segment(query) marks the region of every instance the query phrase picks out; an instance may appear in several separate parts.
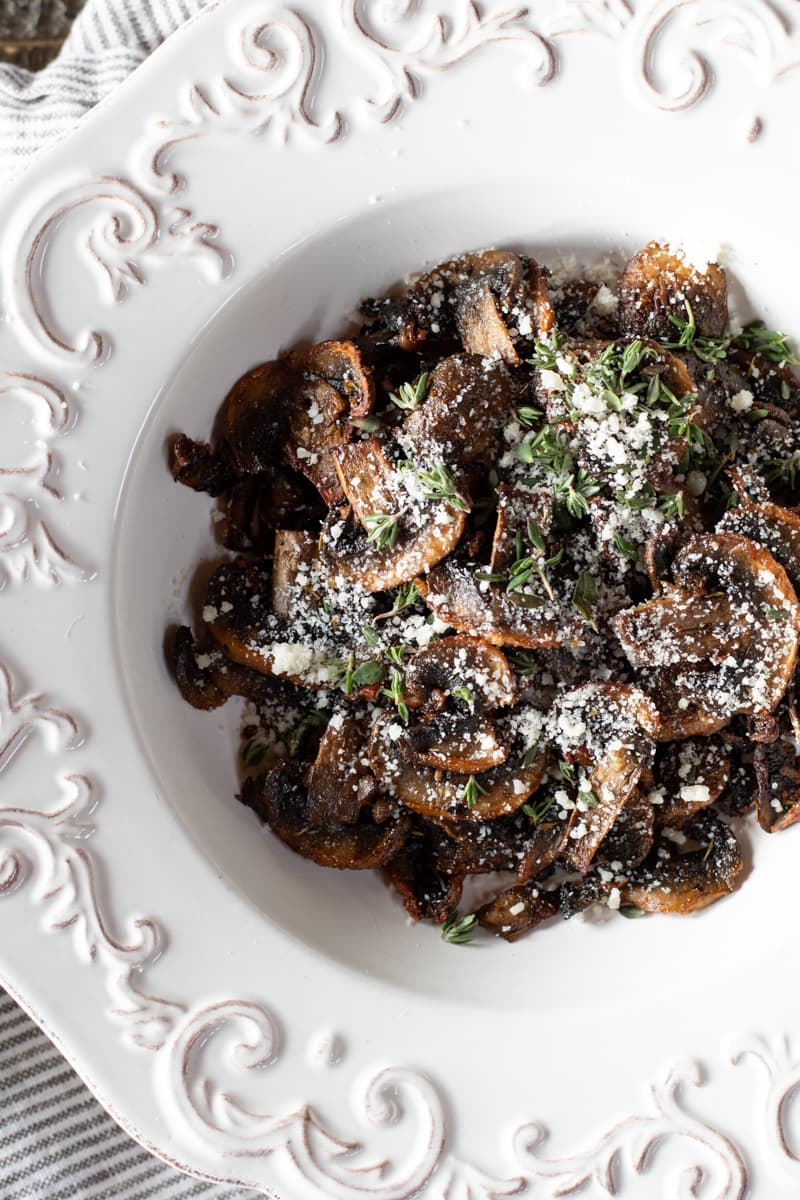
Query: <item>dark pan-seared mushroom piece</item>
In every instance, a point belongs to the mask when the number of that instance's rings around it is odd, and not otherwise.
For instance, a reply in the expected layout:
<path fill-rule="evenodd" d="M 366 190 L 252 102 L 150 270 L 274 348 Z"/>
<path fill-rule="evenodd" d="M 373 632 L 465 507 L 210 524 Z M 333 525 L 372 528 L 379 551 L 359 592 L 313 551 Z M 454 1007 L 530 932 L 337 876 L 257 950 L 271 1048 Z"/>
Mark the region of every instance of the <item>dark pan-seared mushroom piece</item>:
<path fill-rule="evenodd" d="M 290 464 L 308 477 L 327 502 L 335 502 L 340 494 L 330 452 L 353 437 L 352 421 L 365 418 L 372 407 L 372 384 L 357 349 L 351 342 L 329 341 L 252 369 L 236 383 L 227 396 L 221 413 L 224 444 L 238 474 L 247 475 L 272 471 L 279 448 L 288 457 Z"/>
<path fill-rule="evenodd" d="M 442 708 L 448 696 L 454 696 L 473 708 L 477 702 L 482 709 L 513 706 L 517 697 L 516 679 L 504 654 L 494 645 L 468 636 L 456 635 L 438 639 L 414 654 L 407 664 L 405 680 L 406 702 L 410 708 L 428 709 L 437 711 Z"/>
<path fill-rule="evenodd" d="M 666 740 L 714 732 L 724 727 L 735 713 L 755 714 L 772 712 L 782 697 L 794 672 L 800 628 L 800 604 L 784 569 L 766 550 L 736 533 L 716 533 L 692 537 L 679 552 L 672 565 L 673 585 L 648 602 L 620 613 L 613 623 L 631 665 L 641 669 L 641 680 L 658 699 L 662 720 L 661 739 Z"/>
<path fill-rule="evenodd" d="M 255 812 L 286 845 L 300 855 L 324 866 L 340 869 L 369 869 L 384 866 L 402 849 L 410 831 L 410 820 L 405 814 L 379 824 L 369 818 L 355 823 L 342 824 L 331 820 L 315 823 L 313 806 L 310 801 L 306 780 L 307 770 L 302 764 L 286 762 L 258 776 L 246 779 L 242 786 L 241 801 Z"/>
<path fill-rule="evenodd" d="M 668 247 L 651 242 L 628 262 L 618 284 L 620 332 L 628 338 L 651 338 L 666 342 L 678 342 L 678 329 L 670 317 L 685 320 L 690 311 L 700 335 L 715 338 L 724 334 L 728 322 L 727 301 L 727 283 L 724 271 L 715 263 L 706 264 L 702 270 L 692 265 L 686 258 L 675 253 Z"/>
<path fill-rule="evenodd" d="M 322 551 L 331 570 L 338 571 L 370 592 L 390 590 L 413 579 L 448 556 L 458 544 L 465 528 L 467 502 L 458 494 L 450 499 L 414 496 L 407 486 L 412 472 L 402 470 L 390 461 L 380 440 L 372 438 L 340 449 L 335 457 L 335 467 L 351 509 L 335 510 L 328 518 L 322 530 Z"/>
<path fill-rule="evenodd" d="M 512 593 L 493 584 L 486 578 L 491 572 L 473 569 L 457 560 L 449 559 L 430 571 L 420 585 L 426 603 L 434 615 L 447 625 L 496 645 L 527 648 L 548 648 L 581 643 L 584 626 L 577 612 L 566 612 L 548 597 L 538 594 L 536 580 Z"/>
<path fill-rule="evenodd" d="M 800 587 L 800 514 L 772 503 L 746 503 L 727 512 L 717 527 L 723 531 L 741 535 L 769 551 L 776 560 L 784 569 L 796 592 Z"/>
<path fill-rule="evenodd" d="M 769 833 L 777 832 L 790 826 L 800 819 L 800 755 L 798 751 L 797 718 L 793 703 L 783 703 L 777 711 L 774 733 L 770 741 L 762 742 L 756 746 L 753 757 L 753 763 L 756 785 L 756 815 L 760 827 Z"/>
<path fill-rule="evenodd" d="M 533 882 L 509 888 L 481 907 L 477 914 L 480 925 L 508 941 L 514 941 L 546 920 L 557 915 L 559 910 L 557 897 Z"/>
<path fill-rule="evenodd" d="M 468 254 L 441 264 L 420 278 L 410 289 L 409 299 L 418 329 L 425 329 L 428 340 L 436 332 L 457 334 L 465 350 L 486 357 L 498 357 L 513 365 L 520 362 L 516 342 L 529 340 L 549 331 L 554 324 L 554 313 L 546 285 L 546 273 L 534 260 L 503 250 L 488 250 L 475 254 Z"/>
<path fill-rule="evenodd" d="M 639 689 L 627 685 L 593 682 L 563 694 L 554 708 L 555 739 L 567 763 L 583 769 L 585 776 L 576 793 L 581 820 L 572 828 L 564 856 L 575 869 L 585 873 L 642 778 L 642 771 L 652 763 L 660 723 L 657 710 L 651 699 Z"/>
<path fill-rule="evenodd" d="M 634 871 L 621 889 L 623 903 L 632 905 L 644 912 L 689 913 L 707 906 L 733 891 L 743 863 L 737 840 L 730 827 L 711 811 L 701 813 L 682 830 L 663 829 L 650 856 Z"/>
<path fill-rule="evenodd" d="M 241 707 L 240 797 L 290 849 L 324 867 L 379 870 L 398 905 L 457 944 L 488 932 L 512 942 L 554 917 L 570 917 L 600 905 L 611 914 L 691 913 L 734 891 L 743 874 L 738 832 L 753 809 L 752 828 L 776 833 L 800 820 L 800 667 L 800 386 L 787 336 L 758 324 L 728 325 L 726 274 L 716 262 L 694 265 L 683 251 L 652 242 L 620 268 L 618 256 L 576 271 L 566 261 L 545 266 L 507 248 L 462 254 L 427 269 L 406 286 L 364 302 L 360 330 L 258 364 L 232 383 L 207 442 L 179 433 L 169 445 L 169 470 L 207 508 L 221 556 L 198 571 L 190 595 L 198 624 L 168 631 L 166 661 L 186 702 L 210 712 L 231 699 Z"/>

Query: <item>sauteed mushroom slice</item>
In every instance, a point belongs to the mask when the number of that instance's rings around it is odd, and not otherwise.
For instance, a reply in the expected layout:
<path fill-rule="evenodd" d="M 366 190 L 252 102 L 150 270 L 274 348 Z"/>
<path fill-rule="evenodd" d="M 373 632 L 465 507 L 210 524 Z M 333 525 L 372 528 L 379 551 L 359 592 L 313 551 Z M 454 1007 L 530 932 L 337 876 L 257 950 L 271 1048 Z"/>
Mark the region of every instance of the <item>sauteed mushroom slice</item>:
<path fill-rule="evenodd" d="M 662 716 L 662 741 L 721 729 L 735 713 L 757 714 L 772 711 L 783 695 L 794 671 L 800 627 L 800 607 L 788 577 L 770 553 L 742 536 L 724 532 L 693 537 L 679 552 L 673 564 L 674 587 L 646 603 L 618 614 L 613 623 L 628 658 L 635 667 L 647 667 L 643 677 L 659 700 Z"/>
<path fill-rule="evenodd" d="M 503 363 L 472 354 L 450 356 L 438 364 L 430 375 L 426 398 L 403 422 L 398 438 L 414 462 L 431 463 L 445 459 L 467 473 L 472 463 L 492 461 L 500 438 L 499 427 L 511 410 L 511 378 Z"/>
<path fill-rule="evenodd" d="M 341 869 L 370 869 L 386 865 L 400 850 L 408 837 L 411 827 L 409 818 L 403 815 L 379 825 L 365 819 L 355 824 L 315 823 L 306 785 L 307 770 L 301 764 L 286 762 L 264 774 L 246 779 L 242 785 L 241 800 L 257 814 L 284 843 L 297 853 L 323 866 Z"/>
<path fill-rule="evenodd" d="M 534 649 L 580 643 L 582 639 L 582 623 L 573 612 L 567 615 L 556 605 L 547 602 L 534 608 L 523 607 L 524 599 L 476 579 L 475 571 L 465 564 L 449 560 L 439 564 L 418 584 L 426 604 L 436 617 L 456 629 L 498 646 L 513 646 Z"/>
<path fill-rule="evenodd" d="M 692 738 L 668 744 L 657 768 L 657 785 L 652 793 L 659 825 L 680 828 L 698 812 L 716 802 L 726 788 L 731 772 L 731 757 L 729 748 L 718 737 Z"/>
<path fill-rule="evenodd" d="M 409 757 L 420 766 L 467 775 L 487 771 L 505 761 L 508 756 L 508 746 L 499 739 L 495 725 L 489 718 L 478 713 L 463 711 L 459 712 L 441 712 L 415 724 L 405 736 Z"/>
<path fill-rule="evenodd" d="M 344 341 L 328 341 L 255 368 L 239 379 L 227 396 L 222 413 L 223 432 L 237 470 L 244 475 L 270 471 L 279 443 L 294 467 L 307 476 L 328 503 L 334 503 L 341 497 L 330 453 L 333 448 L 350 440 L 352 434 L 351 419 L 365 417 L 372 405 L 372 383 L 355 344 Z"/>
<path fill-rule="evenodd" d="M 665 246 L 651 241 L 646 247 L 629 260 L 618 283 L 620 331 L 628 338 L 642 337 L 678 342 L 679 330 L 669 317 L 686 322 L 688 303 L 700 335 L 718 337 L 724 334 L 727 324 L 727 283 L 724 271 L 715 263 L 709 263 L 702 271 Z"/>
<path fill-rule="evenodd" d="M 411 289 L 410 296 L 419 324 L 429 330 L 437 326 L 437 336 L 458 331 L 466 350 L 481 354 L 501 356 L 511 363 L 519 362 L 515 348 L 515 339 L 531 339 L 551 329 L 556 318 L 546 290 L 546 272 L 534 260 L 503 250 L 488 250 L 473 254 L 467 254 L 441 264 L 422 276 Z"/>
<path fill-rule="evenodd" d="M 505 655 L 495 646 L 479 639 L 459 634 L 440 638 L 415 653 L 409 660 L 406 668 L 405 697 L 407 705 L 413 709 L 441 709 L 448 696 L 455 697 L 465 703 L 489 709 L 514 705 L 517 695 L 516 679 Z"/>
<path fill-rule="evenodd" d="M 430 836 L 426 829 L 415 828 L 403 847 L 384 867 L 384 874 L 399 894 L 407 911 L 413 920 L 429 919 L 438 924 L 443 923 L 458 904 L 463 890 L 463 873 L 442 870 L 433 853 Z"/>
<path fill-rule="evenodd" d="M 724 515 L 717 528 L 723 531 L 741 535 L 769 551 L 786 572 L 795 590 L 800 589 L 800 515 L 776 504 L 765 502 L 755 504 L 749 503 L 731 510 Z"/>
<path fill-rule="evenodd" d="M 776 714 L 779 718 L 776 738 L 771 743 L 760 743 L 755 748 L 753 764 L 757 789 L 756 796 L 756 813 L 759 825 L 769 834 L 785 829 L 800 819 L 800 756 L 797 752 L 796 736 L 786 706 L 782 705 Z"/>
<path fill-rule="evenodd" d="M 538 752 L 525 766 L 526 754 L 524 750 L 509 754 L 504 762 L 490 770 L 478 773 L 443 772 L 440 768 L 422 767 L 415 761 L 412 734 L 406 732 L 391 714 L 383 714 L 373 725 L 369 753 L 373 771 L 384 789 L 408 808 L 432 820 L 448 824 L 454 821 L 485 821 L 518 810 L 540 785 L 545 775 L 546 752 Z"/>
<path fill-rule="evenodd" d="M 528 523 L 532 521 L 543 540 L 548 536 L 552 520 L 553 500 L 550 494 L 526 492 L 501 483 L 497 489 L 497 518 L 492 547 L 489 569 L 490 574 L 503 574 L 520 556 L 518 542 L 520 535 L 524 540 L 524 545 L 528 544 Z"/>
<path fill-rule="evenodd" d="M 547 892 L 537 883 L 525 883 L 505 890 L 478 909 L 477 914 L 480 925 L 511 943 L 559 912 L 557 896 L 555 892 Z"/>
<path fill-rule="evenodd" d="M 589 788 L 578 793 L 579 820 L 570 831 L 570 838 L 564 853 L 568 861 L 583 874 L 588 869 L 600 846 L 641 779 L 643 769 L 649 766 L 654 755 L 659 718 L 653 701 L 639 689 L 628 685 L 593 682 L 563 694 L 555 706 L 556 739 L 567 761 L 585 767 Z"/>
<path fill-rule="evenodd" d="M 334 713 L 320 742 L 316 759 L 308 774 L 308 813 L 310 822 L 324 826 L 330 824 L 352 825 L 357 821 L 369 789 L 362 786 L 363 780 L 373 778 L 367 752 L 369 727 L 367 718 Z"/>
<path fill-rule="evenodd" d="M 275 536 L 271 588 L 272 608 L 277 617 L 291 618 L 298 587 L 301 591 L 309 582 L 308 569 L 318 562 L 318 537 L 312 533 L 300 530 L 277 530 Z"/>
<path fill-rule="evenodd" d="M 633 905 L 645 912 L 688 913 L 703 908 L 733 891 L 743 865 L 740 849 L 732 830 L 709 809 L 698 814 L 681 832 L 664 830 L 650 855 L 621 888 L 623 903 Z"/>
<path fill-rule="evenodd" d="M 271 573 L 263 563 L 238 559 L 218 567 L 209 581 L 203 615 L 208 630 L 227 656 L 234 662 L 263 674 L 291 680 L 307 688 L 329 688 L 333 682 L 332 665 L 336 659 L 351 651 L 347 640 L 340 644 L 336 639 L 337 632 L 326 615 L 317 606 L 307 612 L 310 624 L 306 627 L 299 619 L 296 605 L 291 619 L 280 618 L 272 610 L 270 604 Z M 370 658 L 369 647 L 359 644 L 353 654 L 354 669 Z M 373 683 L 353 688 L 349 698 L 374 695 L 378 684 Z"/>
<path fill-rule="evenodd" d="M 466 519 L 465 512 L 444 500 L 432 499 L 414 503 L 406 486 L 405 474 L 391 463 L 380 440 L 373 438 L 338 449 L 335 457 L 335 466 L 343 489 L 352 507 L 352 514 L 362 527 L 359 531 L 347 512 L 329 514 L 322 531 L 322 554 L 330 566 L 369 592 L 389 590 L 411 580 L 443 559 L 455 549 L 464 531 Z"/>
<path fill-rule="evenodd" d="M 280 438 L 285 428 L 285 406 L 281 399 L 292 384 L 292 372 L 288 359 L 281 359 L 258 365 L 240 377 L 233 385 L 226 397 L 221 410 L 222 435 L 236 473 L 240 476 L 269 473 L 276 458 Z"/>
<path fill-rule="evenodd" d="M 234 477 L 230 465 L 221 454 L 213 450 L 208 443 L 193 440 L 184 434 L 177 434 L 169 448 L 169 468 L 174 480 L 196 491 L 204 492 L 212 496 L 217 496 L 226 491 L 233 483 Z"/>
<path fill-rule="evenodd" d="M 212 710 L 221 706 L 229 698 L 229 693 L 220 688 L 211 669 L 212 655 L 202 651 L 198 648 L 191 631 L 188 627 L 181 627 L 175 633 L 168 651 L 169 662 L 177 684 L 183 698 L 195 708 L 202 710 Z M 212 651 L 213 655 L 221 657 L 218 651 Z"/>
<path fill-rule="evenodd" d="M 537 877 L 555 862 L 561 851 L 573 817 L 568 813 L 563 820 L 554 809 L 539 821 L 535 821 L 522 809 L 513 813 L 482 822 L 449 822 L 438 827 L 432 849 L 437 865 L 448 874 L 481 874 L 494 871 L 514 871 L 520 884 Z M 539 793 L 536 799 L 536 808 L 543 809 L 547 807 Z"/>
<path fill-rule="evenodd" d="M 613 863 L 618 870 L 627 871 L 639 865 L 647 856 L 653 846 L 655 815 L 653 806 L 639 785 L 630 796 L 597 851 L 594 862 L 598 867 Z"/>

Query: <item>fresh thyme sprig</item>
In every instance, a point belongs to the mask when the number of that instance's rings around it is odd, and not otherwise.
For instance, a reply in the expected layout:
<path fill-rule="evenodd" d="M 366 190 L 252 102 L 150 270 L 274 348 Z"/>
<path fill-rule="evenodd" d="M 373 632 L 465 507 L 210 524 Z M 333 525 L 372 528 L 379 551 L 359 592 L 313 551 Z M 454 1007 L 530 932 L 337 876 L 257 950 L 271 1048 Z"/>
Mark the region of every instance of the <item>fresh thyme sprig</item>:
<path fill-rule="evenodd" d="M 317 730 L 324 730 L 330 721 L 331 713 L 325 710 L 315 709 L 302 718 L 298 724 L 290 731 L 285 740 L 291 757 L 296 756 L 305 737 L 309 732 Z"/>
<path fill-rule="evenodd" d="M 455 698 L 462 700 L 467 704 L 474 705 L 475 701 L 475 694 L 473 690 L 467 686 L 458 686 L 450 690 L 450 695 Z"/>
<path fill-rule="evenodd" d="M 405 673 L 394 665 L 390 671 L 390 682 L 388 688 L 383 688 L 381 694 L 393 701 L 396 707 L 398 714 L 406 725 L 409 721 L 409 710 L 404 700 L 405 690 Z"/>
<path fill-rule="evenodd" d="M 461 945 L 469 943 L 473 939 L 478 923 L 476 914 L 466 914 L 462 916 L 455 912 L 446 919 L 441 928 L 441 939 L 452 945 Z"/>
<path fill-rule="evenodd" d="M 399 408 L 406 411 L 414 411 L 426 396 L 429 382 L 429 373 L 423 372 L 413 383 L 405 382 L 399 386 L 397 393 L 390 393 L 389 400 Z"/>
<path fill-rule="evenodd" d="M 572 604 L 590 625 L 597 631 L 597 626 L 594 618 L 593 609 L 599 597 L 597 585 L 593 577 L 589 572 L 584 570 L 580 572 L 575 584 L 572 596 Z"/>
<path fill-rule="evenodd" d="M 413 582 L 398 588 L 395 594 L 393 605 L 391 609 L 383 613 L 377 614 L 373 619 L 373 624 L 379 621 L 391 618 L 397 615 L 414 604 L 420 597 L 420 593 L 417 587 Z"/>
<path fill-rule="evenodd" d="M 555 796 L 551 795 L 540 799 L 531 803 L 527 803 L 522 806 L 522 812 L 529 817 L 529 819 L 535 823 L 539 823 L 549 813 L 555 802 Z"/>
<path fill-rule="evenodd" d="M 452 473 L 446 467 L 442 462 L 435 462 L 427 469 L 419 470 L 415 472 L 422 489 L 422 494 L 428 499 L 445 502 L 458 511 L 469 512 L 471 505 L 469 499 L 457 491 Z"/>
<path fill-rule="evenodd" d="M 483 788 L 472 774 L 462 789 L 460 800 L 471 810 L 477 802 L 480 796 L 487 794 L 487 789 Z"/>
<path fill-rule="evenodd" d="M 670 313 L 669 319 L 679 332 L 678 340 L 664 343 L 668 349 L 679 349 L 692 353 L 703 362 L 712 365 L 727 358 L 731 348 L 757 354 L 776 365 L 784 366 L 797 362 L 786 334 L 766 328 L 762 322 L 752 322 L 739 333 L 714 338 L 698 334 L 694 313 L 688 300 L 684 304 L 687 316 L 685 320 Z"/>
<path fill-rule="evenodd" d="M 376 513 L 363 516 L 363 524 L 367 531 L 367 541 L 373 544 L 378 548 L 394 548 L 397 542 L 399 531 L 399 517 L 395 514 Z"/>
<path fill-rule="evenodd" d="M 331 683 L 341 688 L 344 694 L 349 696 L 354 690 L 379 682 L 385 677 L 386 671 L 384 664 L 376 660 L 369 660 L 356 667 L 354 655 L 351 651 L 346 657 L 330 659 L 325 663 Z"/>
<path fill-rule="evenodd" d="M 244 742 L 241 748 L 240 755 L 242 765 L 247 768 L 253 768 L 259 765 L 263 760 L 267 752 L 268 748 L 267 744 L 261 739 L 259 735 L 255 735 Z"/>
<path fill-rule="evenodd" d="M 619 533 L 615 533 L 613 539 L 613 544 L 617 550 L 632 562 L 638 561 L 639 553 L 638 548 L 631 542 L 626 539 Z"/>

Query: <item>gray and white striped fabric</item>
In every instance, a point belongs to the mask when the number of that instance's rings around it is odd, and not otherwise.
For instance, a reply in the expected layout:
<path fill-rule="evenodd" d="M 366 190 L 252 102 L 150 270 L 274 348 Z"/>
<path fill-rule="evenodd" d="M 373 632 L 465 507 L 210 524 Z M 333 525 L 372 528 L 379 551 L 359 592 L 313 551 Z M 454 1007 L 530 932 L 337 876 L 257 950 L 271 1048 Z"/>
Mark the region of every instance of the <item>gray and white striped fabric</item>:
<path fill-rule="evenodd" d="M 77 18 L 58 58 L 41 71 L 35 73 L 12 66 L 0 66 L 0 180 L 7 180 L 19 174 L 28 160 L 42 148 L 66 136 L 81 116 L 119 83 L 171 32 L 202 7 L 205 0 L 90 0 Z"/>
<path fill-rule="evenodd" d="M 188 1200 L 197 1196 L 213 1200 L 239 1200 L 256 1195 L 248 1189 L 226 1188 L 187 1177 L 159 1161 L 131 1140 L 99 1105 L 50 1042 L 6 994 L 0 991 L 0 1200 Z M 202 6 L 202 0 L 90 0 L 77 19 L 59 57 L 41 72 L 33 73 L 9 66 L 0 66 L 0 183 L 20 174 L 36 152 L 68 135 L 80 117 L 118 83 L 173 30 Z"/>

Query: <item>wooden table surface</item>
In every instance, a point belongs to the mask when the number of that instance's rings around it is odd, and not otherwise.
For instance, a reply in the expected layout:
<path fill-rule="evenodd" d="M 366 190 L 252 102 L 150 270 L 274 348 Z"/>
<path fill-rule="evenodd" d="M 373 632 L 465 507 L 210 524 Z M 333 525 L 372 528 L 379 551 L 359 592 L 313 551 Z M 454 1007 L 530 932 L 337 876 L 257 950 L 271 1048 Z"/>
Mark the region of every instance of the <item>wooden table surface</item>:
<path fill-rule="evenodd" d="M 83 4 L 84 0 L 0 0 L 0 60 L 32 69 L 38 69 L 45 65 L 57 52 L 67 33 L 72 20 Z"/>

